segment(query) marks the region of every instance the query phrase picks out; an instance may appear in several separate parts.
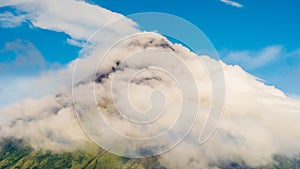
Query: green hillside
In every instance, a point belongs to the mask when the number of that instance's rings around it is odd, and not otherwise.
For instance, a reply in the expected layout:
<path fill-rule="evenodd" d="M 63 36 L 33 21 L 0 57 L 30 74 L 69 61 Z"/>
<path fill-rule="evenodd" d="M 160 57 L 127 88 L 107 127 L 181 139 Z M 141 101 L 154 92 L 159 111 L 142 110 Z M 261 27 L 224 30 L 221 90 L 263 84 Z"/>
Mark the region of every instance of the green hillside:
<path fill-rule="evenodd" d="M 82 168 L 89 169 L 118 169 L 125 168 L 153 169 L 151 168 L 159 169 L 163 169 L 166 167 L 161 166 L 156 158 L 154 157 L 142 159 L 130 159 L 114 155 L 106 151 L 99 149 L 93 152 L 77 151 L 73 152 L 55 153 L 48 151 L 36 151 L 23 141 L 14 139 L 5 139 L 1 141 L 0 148 L 0 168 L 3 169 L 9 168 L 18 169 L 67 169 L 65 168 L 78 169 Z"/>
<path fill-rule="evenodd" d="M 88 169 L 165 169 L 165 167 L 161 165 L 156 157 L 147 158 L 141 159 L 131 159 L 117 156 L 101 149 L 96 147 L 91 146 L 93 150 L 67 152 L 55 153 L 48 151 L 38 150 L 40 151 L 35 150 L 28 144 L 22 140 L 14 139 L 3 139 L 0 143 L 0 169 L 69 169 L 67 168 L 75 169 L 79 169 L 83 168 Z M 225 162 L 213 165 L 212 167 L 217 167 L 221 169 L 300 169 L 300 159 L 291 159 L 284 156 L 276 155 L 278 156 L 274 156 L 274 163 L 254 168 L 246 165 L 242 162 Z"/>

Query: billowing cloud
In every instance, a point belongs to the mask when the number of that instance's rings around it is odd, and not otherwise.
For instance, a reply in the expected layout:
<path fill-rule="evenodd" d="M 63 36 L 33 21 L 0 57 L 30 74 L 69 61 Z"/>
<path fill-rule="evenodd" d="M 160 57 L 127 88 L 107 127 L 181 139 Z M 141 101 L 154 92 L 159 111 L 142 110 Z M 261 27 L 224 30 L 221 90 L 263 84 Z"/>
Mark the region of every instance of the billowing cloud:
<path fill-rule="evenodd" d="M 219 0 L 222 2 L 228 5 L 230 5 L 238 8 L 242 8 L 243 6 L 243 5 L 237 2 L 236 2 L 229 0 Z"/>
<path fill-rule="evenodd" d="M 203 62 L 209 65 L 222 64 L 225 75 L 227 95 L 226 106 L 221 125 L 213 137 L 203 145 L 198 143 L 199 134 L 204 120 L 210 107 L 212 98 L 209 77 L 216 74 L 208 75 L 203 65 L 199 67 L 199 57 L 180 45 L 173 45 L 160 35 L 152 33 L 141 33 L 138 39 L 133 39 L 113 50 L 109 59 L 102 63 L 105 65 L 98 70 L 94 70 L 99 62 L 98 58 L 103 54 L 113 41 L 122 36 L 137 31 L 131 21 L 125 19 L 121 26 L 114 25 L 94 40 L 100 43 L 96 48 L 89 46 L 84 50 L 86 56 L 76 60 L 80 63 L 79 72 L 76 87 L 80 101 L 89 102 L 95 102 L 94 98 L 87 97 L 87 93 L 91 92 L 94 80 L 93 75 L 97 71 L 99 78 L 95 87 L 97 96 L 96 104 L 108 117 L 113 126 L 121 130 L 127 135 L 140 134 L 144 136 L 155 131 L 145 127 L 133 134 L 135 126 L 127 123 L 118 114 L 109 95 L 110 93 L 109 87 L 113 77 L 118 73 L 126 73 L 140 68 L 141 61 L 130 65 L 122 65 L 125 56 L 150 47 L 157 48 L 161 51 L 170 52 L 179 56 L 189 67 L 195 76 L 200 93 L 199 100 L 190 100 L 191 104 L 199 104 L 201 109 L 194 128 L 186 139 L 177 147 L 159 157 L 161 162 L 170 168 L 200 168 L 217 167 L 221 161 L 241 161 L 252 167 L 272 161 L 272 156 L 278 153 L 292 157 L 300 152 L 300 123 L 300 101 L 288 98 L 279 90 L 272 86 L 267 86 L 238 66 L 230 66 L 205 56 L 201 56 Z M 37 77 L 18 79 L 9 87 L 16 92 L 25 91 L 36 92 L 41 96 L 52 93 L 52 95 L 38 99 L 25 99 L 21 103 L 9 105 L 0 109 L 0 137 L 7 137 L 11 136 L 28 140 L 36 148 L 55 150 L 70 150 L 90 143 L 77 121 L 72 100 L 71 85 L 71 78 L 76 62 L 72 61 L 65 69 L 46 72 Z M 34 14 L 30 20 L 34 26 L 51 30 L 64 32 L 76 40 L 86 39 L 96 29 L 113 19 L 116 15 L 99 7 L 88 4 L 82 1 L 21 1 L 1 1 L 2 5 L 14 5 L 20 10 Z M 132 100 L 138 109 L 146 109 L 148 105 L 145 98 L 149 91 L 161 87 L 172 99 L 168 100 L 169 106 L 166 110 L 171 114 L 158 122 L 160 128 L 166 128 L 171 123 L 170 119 L 174 119 L 173 108 L 181 104 L 177 98 L 172 96 L 176 95 L 176 83 L 171 83 L 172 78 L 168 78 L 164 75 L 150 71 L 148 73 L 139 75 L 129 90 L 138 98 Z M 105 23 L 101 21 L 94 21 L 108 15 L 113 17 L 108 17 Z M 170 139 L 180 133 L 180 128 L 170 135 Z M 267 64 L 269 60 L 263 57 L 259 59 Z M 174 65 L 173 70 L 178 72 L 179 76 L 183 76 Z M 65 12 L 65 7 L 70 5 L 70 12 Z M 86 11 L 88 15 L 84 15 L 80 10 Z M 88 115 L 89 111 L 80 113 Z M 217 69 L 216 73 L 223 70 Z M 53 96 L 55 92 L 60 94 Z M 94 16 L 98 19 L 88 17 Z M 105 13 L 101 16 L 101 11 Z M 120 78 L 118 82 L 123 82 Z M 97 15 L 92 14 L 96 11 Z"/>

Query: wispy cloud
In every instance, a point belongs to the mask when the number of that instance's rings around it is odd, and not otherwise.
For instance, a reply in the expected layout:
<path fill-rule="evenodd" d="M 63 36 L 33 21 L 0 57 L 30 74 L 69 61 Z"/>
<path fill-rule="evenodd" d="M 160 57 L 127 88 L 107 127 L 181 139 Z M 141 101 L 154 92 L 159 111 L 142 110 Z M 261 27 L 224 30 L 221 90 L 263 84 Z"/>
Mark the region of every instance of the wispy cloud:
<path fill-rule="evenodd" d="M 222 2 L 228 5 L 230 5 L 238 8 L 242 8 L 243 6 L 243 5 L 237 2 L 236 2 L 229 0 L 219 0 Z"/>
<path fill-rule="evenodd" d="M 125 19 L 123 15 L 112 12 L 108 10 L 95 5 L 90 4 L 84 1 L 69 0 L 63 1 L 58 0 L 46 1 L 39 1 L 25 0 L 19 1 L 1 0 L 0 7 L 5 7 L 9 6 L 15 8 L 15 14 L 8 12 L 0 15 L 0 25 L 2 22 L 2 27 L 15 27 L 19 25 L 25 21 L 29 22 L 31 26 L 40 28 L 59 32 L 63 32 L 69 35 L 72 39 L 77 40 L 85 40 L 89 38 L 94 32 L 110 22 L 119 19 L 124 18 L 125 23 L 119 23 L 122 24 L 118 27 L 111 28 L 107 28 L 111 30 L 107 34 L 111 31 L 118 33 L 127 32 L 125 31 L 135 30 L 136 23 L 128 19 Z M 101 38 L 112 36 L 111 35 L 106 35 Z M 68 7 L 68 11 L 64 10 L 67 5 Z M 82 12 L 85 15 L 77 15 Z"/>
<path fill-rule="evenodd" d="M 29 96 L 35 97 L 40 92 L 32 92 L 34 89 L 30 83 L 30 78 L 37 76 L 46 71 L 55 70 L 63 66 L 56 62 L 50 62 L 46 60 L 42 54 L 37 48 L 34 44 L 29 41 L 20 39 L 15 40 L 10 42 L 6 42 L 3 47 L 0 51 L 0 72 L 1 76 L 0 83 L 0 101 L 0 107 L 8 103 L 20 100 L 24 97 Z M 37 89 L 37 86 L 34 87 Z M 41 84 L 40 82 L 37 83 Z"/>
<path fill-rule="evenodd" d="M 35 45 L 30 42 L 26 40 L 19 39 L 15 39 L 17 40 L 10 42 L 6 42 L 3 49 L 0 49 L 0 57 L 4 57 L 0 63 L 0 74 L 8 76 L 12 74 L 21 74 L 19 75 L 30 74 L 36 72 L 40 72 L 44 70 L 44 69 L 47 70 L 53 68 L 57 68 L 61 66 L 57 63 L 53 63 L 47 62 L 41 52 L 37 49 Z"/>
<path fill-rule="evenodd" d="M 300 88 L 296 84 L 300 84 L 300 48 L 290 51 L 280 45 L 271 45 L 258 50 L 252 51 L 252 50 L 226 51 L 220 52 L 224 61 L 229 64 L 238 65 L 262 79 L 263 79 L 270 84 L 276 84 L 276 86 L 285 91 L 287 95 L 300 95 Z"/>
<path fill-rule="evenodd" d="M 247 69 L 247 70 L 251 70 L 259 68 L 264 66 L 270 63 L 280 56 L 283 52 L 283 47 L 281 46 L 277 46 L 273 45 L 275 46 L 269 46 L 258 51 L 251 51 L 247 50 L 241 51 L 237 51 L 229 52 L 224 59 L 225 62 L 232 64 L 236 64 L 241 66 Z"/>
<path fill-rule="evenodd" d="M 9 12 L 4 12 L 6 13 L 1 13 L 0 16 L 0 27 L 7 28 L 12 28 L 20 26 L 22 23 L 26 21 L 26 16 L 24 15 L 14 15 L 13 13 Z"/>

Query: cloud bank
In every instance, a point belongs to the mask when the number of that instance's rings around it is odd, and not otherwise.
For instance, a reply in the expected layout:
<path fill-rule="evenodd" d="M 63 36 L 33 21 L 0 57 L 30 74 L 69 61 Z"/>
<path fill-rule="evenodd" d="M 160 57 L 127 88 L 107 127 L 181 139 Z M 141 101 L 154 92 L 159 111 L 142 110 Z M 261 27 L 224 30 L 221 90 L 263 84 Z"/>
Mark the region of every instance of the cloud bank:
<path fill-rule="evenodd" d="M 274 87 L 265 85 L 254 77 L 244 71 L 238 66 L 232 66 L 222 63 L 225 75 L 227 95 L 226 107 L 220 127 L 212 138 L 203 145 L 197 142 L 201 128 L 211 104 L 211 85 L 204 67 L 198 66 L 199 58 L 181 45 L 173 45 L 160 35 L 152 33 L 141 33 L 113 49 L 98 71 L 101 78 L 96 84 L 97 105 L 103 112 L 110 124 L 119 131 L 130 136 L 147 136 L 159 131 L 170 125 L 177 116 L 175 109 L 180 105 L 177 95 L 178 90 L 176 83 L 172 83 L 173 79 L 163 74 L 153 71 L 148 71 L 144 74 L 137 76 L 130 88 L 134 105 L 139 109 L 144 109 L 149 106 L 145 98 L 151 90 L 159 88 L 165 92 L 168 97 L 166 115 L 158 121 L 155 129 L 146 127 L 139 130 L 135 126 L 119 116 L 111 99 L 109 87 L 116 73 L 127 73 L 134 69 L 141 68 L 138 63 L 122 67 L 125 57 L 138 51 L 153 47 L 159 50 L 173 53 L 181 57 L 197 78 L 196 80 L 199 88 L 199 104 L 201 108 L 195 125 L 191 132 L 185 140 L 175 148 L 159 157 L 161 163 L 170 168 L 204 168 L 217 167 L 225 161 L 242 161 L 248 165 L 255 166 L 271 162 L 273 154 L 282 154 L 291 157 L 297 156 L 300 151 L 299 138 L 300 102 L 287 97 L 279 90 Z M 1 110 L 1 137 L 12 136 L 29 139 L 34 147 L 58 150 L 68 150 L 89 144 L 88 138 L 79 127 L 73 108 L 70 91 L 57 96 L 51 96 L 38 100 L 27 99 L 22 103 L 9 106 Z M 87 93 L 91 92 L 94 78 L 90 77 L 76 86 L 77 98 L 85 102 L 94 104 L 94 99 L 88 97 Z M 219 61 L 213 60 L 206 56 L 200 56 L 205 65 L 218 64 Z M 92 107 L 82 107 L 83 113 L 88 116 Z M 98 55 L 99 50 L 95 50 L 89 55 Z M 174 137 L 181 130 L 174 130 Z M 117 84 L 123 83 L 121 78 L 120 80 Z M 118 61 L 120 66 L 116 66 Z"/>
<path fill-rule="evenodd" d="M 253 76 L 247 73 L 238 66 L 233 66 L 222 63 L 225 75 L 227 95 L 226 107 L 221 125 L 213 137 L 203 145 L 197 142 L 201 128 L 211 104 L 211 85 L 205 68 L 198 65 L 199 57 L 182 46 L 172 44 L 160 35 L 152 33 L 141 33 L 114 49 L 111 54 L 98 71 L 100 79 L 96 85 L 97 104 L 107 117 L 111 125 L 128 135 L 150 135 L 159 130 L 167 127 L 177 116 L 172 113 L 178 105 L 178 89 L 172 79 L 164 74 L 150 71 L 137 77 L 130 90 L 136 99 L 132 101 L 136 107 L 143 110 L 149 106 L 145 95 L 152 90 L 160 87 L 171 99 L 167 101 L 168 105 L 167 109 L 168 115 L 159 121 L 156 130 L 142 128 L 136 131 L 134 125 L 126 123 L 118 114 L 109 95 L 108 89 L 114 74 L 122 72 L 126 73 L 139 67 L 134 64 L 121 67 L 125 56 L 147 48 L 156 48 L 161 51 L 170 52 L 180 56 L 189 67 L 197 78 L 197 82 L 199 89 L 199 103 L 201 110 L 194 127 L 189 135 L 181 144 L 165 154 L 160 155 L 159 159 L 166 166 L 170 168 L 216 168 L 222 161 L 242 161 L 251 166 L 256 166 L 272 161 L 272 156 L 278 153 L 293 157 L 300 153 L 299 135 L 300 105 L 299 100 L 294 100 L 287 97 L 279 90 L 272 86 L 267 86 Z M 33 147 L 58 151 L 72 150 L 91 143 L 81 128 L 76 118 L 70 89 L 72 72 L 75 65 L 75 61 L 60 70 L 47 72 L 40 76 L 29 79 L 18 79 L 15 84 L 19 84 L 22 88 L 44 94 L 62 91 L 60 95 L 52 95 L 38 99 L 26 99 L 20 103 L 7 106 L 0 109 L 0 137 L 15 137 L 29 140 Z M 36 27 L 57 31 L 62 31 L 68 34 L 76 41 L 85 40 L 97 29 L 116 17 L 121 16 L 82 1 L 53 1 L 49 2 L 39 1 L 2 1 L 1 6 L 13 5 L 19 10 L 34 14 L 27 19 Z M 74 79 L 78 82 L 76 86 L 80 100 L 93 103 L 94 99 L 90 100 L 86 95 L 92 89 L 94 68 L 98 62 L 98 57 L 118 38 L 130 33 L 139 32 L 135 28 L 135 24 L 125 19 L 121 27 L 109 27 L 105 34 L 101 34 L 101 38 L 96 37 L 93 42 L 98 47 L 88 46 L 85 50 L 85 57 L 78 59 L 82 66 L 77 69 L 84 70 Z M 220 61 L 213 60 L 207 56 L 201 56 L 202 61 L 208 65 L 218 64 Z M 72 15 L 82 10 L 86 11 L 89 15 Z M 64 7 L 68 5 L 72 7 L 69 13 L 65 13 Z M 177 136 L 180 128 L 172 133 Z M 106 22 L 98 21 L 102 16 Z M 89 111 L 83 112 L 88 116 Z M 84 27 L 81 22 L 86 23 Z"/>

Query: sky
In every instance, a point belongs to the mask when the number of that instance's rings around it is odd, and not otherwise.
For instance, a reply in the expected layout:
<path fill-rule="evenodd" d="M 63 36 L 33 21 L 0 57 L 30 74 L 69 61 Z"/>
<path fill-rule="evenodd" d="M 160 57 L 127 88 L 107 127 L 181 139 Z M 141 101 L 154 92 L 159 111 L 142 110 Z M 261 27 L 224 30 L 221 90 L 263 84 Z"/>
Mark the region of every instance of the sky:
<path fill-rule="evenodd" d="M 203 31 L 210 40 L 218 52 L 221 59 L 228 64 L 237 64 L 247 71 L 261 79 L 267 84 L 276 86 L 290 96 L 295 97 L 300 97 L 300 17 L 300 2 L 293 0 L 282 1 L 260 0 L 239 0 L 235 1 L 225 0 L 156 0 L 148 1 L 132 0 L 128 1 L 122 0 L 90 0 L 86 2 L 126 16 L 132 14 L 142 12 L 160 12 L 172 14 L 187 20 Z M 34 77 L 45 72 L 64 68 L 69 63 L 77 57 L 85 39 L 95 31 L 97 27 L 112 19 L 116 14 L 105 15 L 99 11 L 99 18 L 87 20 L 84 15 L 72 20 L 72 16 L 63 18 L 58 22 L 51 22 L 50 18 L 56 16 L 60 8 L 64 11 L 68 6 L 70 11 L 77 7 L 68 0 L 61 7 L 55 6 L 56 1 L 44 5 L 53 6 L 53 10 L 35 20 L 33 15 L 39 15 L 40 9 L 36 7 L 20 6 L 17 1 L 4 1 L 0 2 L 0 73 L 1 77 L 0 84 L 1 101 L 0 106 L 16 102 L 25 97 L 40 97 L 41 95 L 24 92 L 25 88 L 17 79 L 24 79 Z M 76 27 L 76 33 L 69 31 L 69 27 Z M 92 10 L 86 11 L 88 15 L 94 8 L 85 4 Z M 13 90 L 13 84 L 17 84 L 18 89 Z M 69 25 L 62 23 L 68 21 Z M 19 88 L 23 92 L 18 92 Z"/>

